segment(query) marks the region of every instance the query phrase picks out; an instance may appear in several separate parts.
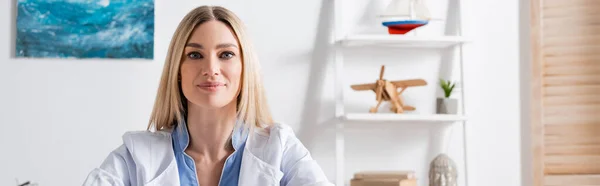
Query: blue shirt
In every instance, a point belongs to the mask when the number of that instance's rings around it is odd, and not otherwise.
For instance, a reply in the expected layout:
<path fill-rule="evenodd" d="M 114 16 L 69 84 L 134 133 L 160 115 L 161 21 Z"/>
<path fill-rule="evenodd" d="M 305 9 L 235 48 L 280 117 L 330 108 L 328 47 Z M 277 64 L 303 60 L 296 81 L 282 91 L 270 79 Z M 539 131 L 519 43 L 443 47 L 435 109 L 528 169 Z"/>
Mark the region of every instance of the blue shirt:
<path fill-rule="evenodd" d="M 190 156 L 185 153 L 185 150 L 189 144 L 189 134 L 185 120 L 175 127 L 172 133 L 173 148 L 176 161 L 178 168 L 180 183 L 180 185 L 198 186 L 198 182 L 194 160 Z M 247 137 L 247 130 L 244 130 L 244 125 L 240 123 L 237 123 L 232 134 L 232 144 L 234 148 L 234 151 L 226 160 L 223 168 L 219 186 L 237 186 L 239 175 L 242 157 Z"/>

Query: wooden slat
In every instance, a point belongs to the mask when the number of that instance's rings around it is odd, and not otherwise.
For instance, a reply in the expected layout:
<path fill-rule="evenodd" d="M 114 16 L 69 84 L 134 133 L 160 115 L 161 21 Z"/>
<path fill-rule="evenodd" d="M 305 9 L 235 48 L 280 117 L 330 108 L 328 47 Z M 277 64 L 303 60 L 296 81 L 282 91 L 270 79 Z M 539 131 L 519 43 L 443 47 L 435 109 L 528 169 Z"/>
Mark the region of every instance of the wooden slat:
<path fill-rule="evenodd" d="M 552 56 L 561 56 L 580 55 L 596 55 L 598 54 L 600 50 L 600 46 L 570 46 L 572 47 L 567 46 L 565 47 L 554 47 L 544 48 L 544 52 L 543 52 L 545 57 Z"/>
<path fill-rule="evenodd" d="M 578 115 L 576 113 L 575 116 L 571 115 L 563 115 L 557 114 L 550 116 L 546 116 L 543 121 L 543 125 L 600 125 L 600 114 L 590 114 L 582 113 Z"/>
<path fill-rule="evenodd" d="M 549 57 L 545 57 L 544 60 L 544 64 L 546 67 L 563 66 L 571 66 L 592 65 L 600 65 L 600 54 L 596 55 L 574 56 L 565 56 Z"/>
<path fill-rule="evenodd" d="M 549 156 L 566 155 L 592 155 L 596 154 L 600 157 L 600 143 L 593 144 L 577 145 L 572 144 L 558 145 L 554 145 L 546 143 L 545 142 L 546 146 L 545 151 L 545 155 Z"/>
<path fill-rule="evenodd" d="M 546 136 L 545 135 L 544 140 L 545 145 L 551 146 L 556 145 L 589 145 L 596 144 L 596 145 L 600 144 L 600 136 Z"/>
<path fill-rule="evenodd" d="M 554 164 L 545 164 L 544 167 L 544 173 L 547 175 L 564 175 L 568 174 L 572 175 L 583 174 L 600 174 L 600 163 L 596 163 L 592 164 L 558 164 L 560 165 Z M 597 185 L 584 185 L 587 186 L 599 186 Z M 571 186 L 575 186 L 573 185 L 568 185 Z"/>
<path fill-rule="evenodd" d="M 567 17 L 561 17 L 547 18 L 543 19 L 543 24 L 544 29 L 550 29 L 564 27 L 570 27 L 572 28 L 585 26 L 590 25 L 595 25 L 600 24 L 600 21 L 596 15 L 584 14 L 575 14 L 575 15 Z"/>
<path fill-rule="evenodd" d="M 600 125 L 544 125 L 545 129 L 544 134 L 545 137 L 554 136 L 575 136 L 579 137 L 592 136 L 598 136 L 600 133 Z"/>
<path fill-rule="evenodd" d="M 599 75 L 600 73 L 600 64 L 598 65 L 584 65 L 586 66 L 580 65 L 565 66 L 559 67 L 546 67 L 544 71 L 544 76 L 548 76 L 569 75 Z M 599 48 L 600 50 L 600 45 Z"/>
<path fill-rule="evenodd" d="M 596 6 L 583 5 L 579 5 L 577 6 L 562 7 L 558 7 L 548 8 L 544 9 L 544 13 L 543 17 L 544 19 L 548 18 L 563 17 L 569 17 L 581 15 L 596 15 L 600 16 L 600 5 Z"/>
<path fill-rule="evenodd" d="M 544 48 L 561 47 L 585 46 L 587 46 L 600 45 L 600 33 L 596 34 L 598 35 L 577 36 L 555 37 L 549 37 L 545 38 L 544 43 Z M 600 14 L 597 16 L 600 17 Z"/>
<path fill-rule="evenodd" d="M 564 26 L 559 28 L 545 29 L 544 30 L 543 37 L 546 38 L 557 37 L 578 36 L 593 35 L 597 35 L 600 31 L 600 25 L 587 25 L 585 26 L 576 26 L 578 27 Z"/>
<path fill-rule="evenodd" d="M 584 85 L 580 86 L 578 85 L 574 85 L 572 86 L 561 86 L 545 87 L 543 88 L 544 92 L 544 96 L 558 96 L 573 95 L 571 96 L 580 95 L 598 95 L 599 92 L 600 94 L 600 85 Z"/>
<path fill-rule="evenodd" d="M 544 9 L 544 10 L 548 8 L 564 7 L 581 6 L 587 6 L 600 5 L 600 1 L 596 0 L 544 0 L 542 4 Z"/>
<path fill-rule="evenodd" d="M 591 74 L 593 75 L 588 74 L 580 75 L 576 73 L 574 75 L 554 76 L 548 76 L 544 77 L 543 82 L 544 82 L 544 86 L 555 86 L 574 85 L 600 85 L 600 74 Z"/>
<path fill-rule="evenodd" d="M 544 116 L 555 116 L 559 115 L 568 116 L 574 116 L 581 117 L 600 114 L 600 105 L 573 105 L 571 106 L 545 106 L 544 109 Z"/>
<path fill-rule="evenodd" d="M 545 186 L 596 186 L 600 185 L 600 175 L 547 175 L 549 176 L 544 176 L 544 178 Z"/>
<path fill-rule="evenodd" d="M 570 105 L 577 105 L 596 104 L 600 104 L 600 96 L 596 95 L 568 95 L 566 96 L 544 96 L 543 101 L 545 106 L 556 106 L 563 105 L 561 106 Z"/>
<path fill-rule="evenodd" d="M 572 156 L 562 155 L 558 156 L 553 155 L 549 156 L 545 156 L 544 162 L 545 166 L 545 173 L 548 174 L 596 174 L 600 173 L 600 156 Z"/>
<path fill-rule="evenodd" d="M 593 163 L 600 164 L 600 155 L 548 155 L 544 162 L 547 164 L 578 164 Z"/>

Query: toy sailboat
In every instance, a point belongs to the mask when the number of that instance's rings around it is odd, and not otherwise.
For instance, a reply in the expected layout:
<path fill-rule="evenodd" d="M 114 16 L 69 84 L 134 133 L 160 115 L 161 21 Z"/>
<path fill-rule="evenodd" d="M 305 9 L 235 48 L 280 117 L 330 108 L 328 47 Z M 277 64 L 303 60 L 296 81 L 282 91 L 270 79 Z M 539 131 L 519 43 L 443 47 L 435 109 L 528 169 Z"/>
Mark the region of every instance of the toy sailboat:
<path fill-rule="evenodd" d="M 387 7 L 384 13 L 379 16 L 383 18 L 382 25 L 388 27 L 389 34 L 405 34 L 417 28 L 425 25 L 429 23 L 430 17 L 430 13 L 424 2 L 426 0 L 393 0 Z"/>

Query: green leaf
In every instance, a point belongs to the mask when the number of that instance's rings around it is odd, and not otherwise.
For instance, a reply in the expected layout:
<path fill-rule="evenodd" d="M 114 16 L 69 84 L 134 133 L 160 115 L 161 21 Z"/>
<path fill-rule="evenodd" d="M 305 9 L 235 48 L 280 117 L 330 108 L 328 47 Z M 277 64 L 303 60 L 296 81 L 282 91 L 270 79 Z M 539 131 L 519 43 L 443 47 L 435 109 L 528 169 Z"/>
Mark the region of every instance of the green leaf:
<path fill-rule="evenodd" d="M 450 97 L 453 90 L 456 84 L 451 81 L 450 80 L 446 81 L 440 78 L 440 86 L 444 91 L 446 99 Z"/>

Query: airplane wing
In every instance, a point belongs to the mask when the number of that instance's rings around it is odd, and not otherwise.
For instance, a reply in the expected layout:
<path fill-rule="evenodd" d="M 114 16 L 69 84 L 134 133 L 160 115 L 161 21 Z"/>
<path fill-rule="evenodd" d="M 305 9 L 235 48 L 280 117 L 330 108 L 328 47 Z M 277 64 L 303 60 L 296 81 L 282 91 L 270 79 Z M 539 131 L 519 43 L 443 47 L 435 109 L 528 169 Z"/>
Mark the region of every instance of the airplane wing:
<path fill-rule="evenodd" d="M 376 88 L 376 84 L 375 83 L 371 83 L 369 84 L 365 84 L 351 85 L 351 88 L 354 90 L 360 91 L 365 90 L 374 90 Z"/>
<path fill-rule="evenodd" d="M 395 86 L 399 88 L 405 87 L 418 86 L 422 86 L 427 85 L 426 81 L 422 79 L 413 79 L 409 80 L 405 80 L 395 81 L 390 82 Z"/>

